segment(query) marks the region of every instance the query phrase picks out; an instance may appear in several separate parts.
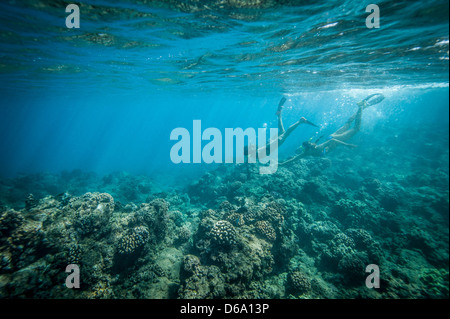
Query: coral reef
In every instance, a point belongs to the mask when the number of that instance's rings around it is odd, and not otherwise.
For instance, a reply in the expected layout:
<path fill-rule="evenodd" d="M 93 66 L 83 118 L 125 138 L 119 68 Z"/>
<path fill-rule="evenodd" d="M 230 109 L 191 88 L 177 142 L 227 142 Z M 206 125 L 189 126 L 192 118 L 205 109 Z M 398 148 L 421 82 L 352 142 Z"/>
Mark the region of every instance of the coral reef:
<path fill-rule="evenodd" d="M 289 286 L 290 284 L 290 289 L 295 293 L 299 294 L 303 294 L 308 293 L 311 289 L 311 282 L 309 278 L 303 273 L 299 271 L 294 271 L 289 273 L 288 280 Z"/>
<path fill-rule="evenodd" d="M 117 245 L 117 252 L 122 255 L 127 255 L 134 254 L 147 243 L 149 235 L 148 229 L 144 226 L 138 226 L 133 229 L 125 235 L 121 237 Z"/>
<path fill-rule="evenodd" d="M 221 221 L 216 222 L 212 228 L 210 232 L 212 240 L 219 245 L 228 247 L 236 244 L 236 233 L 235 228 L 228 222 L 223 220 L 219 220 Z"/>
<path fill-rule="evenodd" d="M 87 193 L 79 198 L 72 198 L 67 205 L 67 213 L 73 215 L 72 219 L 73 221 L 73 226 L 76 232 L 81 236 L 94 233 L 101 236 L 103 231 L 108 228 L 104 226 L 109 224 L 109 220 L 111 216 L 111 213 L 114 208 L 114 201 L 111 195 L 104 193 Z"/>
<path fill-rule="evenodd" d="M 256 229 L 259 235 L 260 234 L 264 238 L 270 241 L 275 241 L 276 239 L 276 234 L 274 229 L 270 224 L 269 222 L 263 220 L 261 221 L 257 221 L 255 224 Z"/>
<path fill-rule="evenodd" d="M 1 181 L 0 230 L 0 297 L 5 298 L 436 298 L 449 298 L 448 251 L 448 152 L 435 159 L 420 158 L 414 153 L 401 153 L 409 168 L 394 161 L 388 165 L 369 147 L 351 159 L 345 151 L 336 151 L 332 158 L 302 159 L 278 170 L 270 176 L 260 175 L 255 167 L 246 165 L 221 166 L 182 189 L 164 191 L 147 178 L 120 173 L 110 174 L 103 177 L 79 171 L 52 174 L 23 175 L 8 181 Z M 81 289 L 68 289 L 64 285 L 67 274 L 63 271 L 69 263 L 81 266 Z M 375 263 L 381 270 L 381 286 L 378 290 L 365 287 L 366 266 Z M 391 146 L 379 145 L 372 145 L 388 152 Z M 94 188 L 99 192 L 87 192 L 87 188 Z"/>

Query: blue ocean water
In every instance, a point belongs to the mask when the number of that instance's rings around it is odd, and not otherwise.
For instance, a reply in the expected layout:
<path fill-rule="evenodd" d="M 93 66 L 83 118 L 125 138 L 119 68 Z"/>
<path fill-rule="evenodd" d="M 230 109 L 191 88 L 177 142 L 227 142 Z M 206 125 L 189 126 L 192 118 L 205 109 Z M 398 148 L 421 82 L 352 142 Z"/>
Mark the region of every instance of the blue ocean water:
<path fill-rule="evenodd" d="M 37 5 L 32 1 L 19 4 L 6 1 L 1 4 L 2 49 L 1 54 L 1 156 L 0 175 L 11 177 L 18 173 L 80 169 L 105 173 L 117 170 L 148 174 L 166 172 L 183 175 L 198 170 L 200 165 L 174 166 L 170 160 L 170 132 L 177 127 L 192 129 L 192 119 L 200 119 L 205 127 L 276 127 L 275 107 L 283 95 L 289 98 L 284 114 L 286 127 L 303 115 L 326 128 L 340 125 L 356 108 L 356 103 L 372 92 L 383 92 L 387 99 L 379 108 L 369 111 L 364 121 L 370 126 L 396 118 L 397 123 L 416 125 L 424 121 L 444 126 L 448 125 L 448 21 L 446 1 L 418 2 L 381 2 L 381 29 L 368 29 L 365 25 L 365 3 L 346 1 L 280 5 L 257 8 L 224 8 L 204 6 L 197 10 L 157 1 L 150 5 L 131 0 L 110 4 L 100 1 L 86 2 L 80 5 L 80 29 L 65 28 L 65 6 L 51 1 Z M 300 128 L 280 155 L 288 155 L 296 143 L 315 134 L 310 128 Z"/>
<path fill-rule="evenodd" d="M 280 161 L 291 158 L 302 142 L 331 134 L 358 110 L 357 102 L 374 93 L 381 93 L 386 97 L 382 102 L 363 111 L 361 131 L 350 141 L 358 146 L 352 150 L 341 148 L 327 157 L 336 165 L 334 178 L 350 170 L 364 177 L 377 177 L 387 185 L 397 178 L 413 179 L 420 171 L 448 174 L 449 82 L 449 1 L 377 1 L 380 11 L 380 28 L 367 28 L 365 7 L 374 1 L 332 1 L 202 1 L 198 0 L 176 1 L 80 1 L 80 28 L 66 28 L 66 1 L 5 0 L 0 5 L 0 177 L 11 201 L 21 200 L 24 192 L 33 192 L 22 185 L 36 185 L 42 174 L 58 175 L 73 172 L 91 172 L 103 177 L 118 172 L 149 177 L 161 189 L 185 189 L 222 165 L 231 168 L 236 164 L 173 164 L 169 153 L 175 142 L 169 139 L 173 129 L 183 127 L 192 133 L 193 120 L 201 120 L 202 128 L 248 128 L 277 127 L 276 109 L 279 101 L 284 96 L 283 120 L 286 128 L 303 116 L 320 127 L 300 125 L 279 149 Z M 434 191 L 417 191 L 440 212 L 448 205 L 448 181 L 418 177 L 424 187 L 437 187 Z M 58 187 L 51 188 L 48 181 L 42 181 L 51 196 L 67 191 Z M 274 184 L 273 193 L 287 201 L 291 198 Z M 446 270 L 448 284 L 448 244 L 438 251 L 446 255 L 447 266 L 435 267 Z M 21 187 L 17 194 L 6 184 L 10 182 Z M 97 191 L 94 184 L 79 189 Z M 35 176 L 32 184 L 25 176 Z M 342 158 L 354 163 L 354 168 Z M 438 198 L 447 196 L 447 202 Z"/>

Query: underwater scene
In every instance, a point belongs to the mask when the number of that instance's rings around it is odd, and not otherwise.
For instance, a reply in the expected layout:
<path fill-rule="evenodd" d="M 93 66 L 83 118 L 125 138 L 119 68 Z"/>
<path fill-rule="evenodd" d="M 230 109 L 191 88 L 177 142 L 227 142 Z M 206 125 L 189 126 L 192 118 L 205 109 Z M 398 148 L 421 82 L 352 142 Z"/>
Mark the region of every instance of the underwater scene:
<path fill-rule="evenodd" d="M 115 1 L 5 0 L 0 5 L 0 299 L 368 299 L 449 299 L 449 1 L 263 0 L 123 0 Z"/>

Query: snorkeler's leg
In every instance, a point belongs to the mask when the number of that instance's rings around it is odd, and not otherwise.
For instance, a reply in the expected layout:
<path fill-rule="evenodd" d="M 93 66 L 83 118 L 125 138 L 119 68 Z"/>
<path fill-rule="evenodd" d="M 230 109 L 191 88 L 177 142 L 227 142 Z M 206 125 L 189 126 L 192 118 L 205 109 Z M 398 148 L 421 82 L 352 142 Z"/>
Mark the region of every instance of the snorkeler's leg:
<path fill-rule="evenodd" d="M 303 122 L 301 118 L 300 120 L 293 124 L 284 132 L 278 136 L 278 146 L 279 146 L 284 143 L 284 142 L 287 138 L 300 124 L 304 123 L 304 120 Z"/>
<path fill-rule="evenodd" d="M 332 134 L 330 135 L 334 136 L 341 135 L 343 134 L 350 129 L 352 123 L 356 120 L 358 116 L 361 118 L 361 113 L 362 109 L 361 106 L 360 106 L 357 112 L 348 119 L 344 125 Z"/>
<path fill-rule="evenodd" d="M 359 132 L 361 124 L 362 111 L 363 107 L 361 106 L 360 106 L 356 114 L 350 118 L 351 120 L 355 122 L 354 126 L 350 128 L 350 125 L 347 126 L 347 124 L 351 124 L 351 122 L 346 123 L 345 127 L 348 129 L 340 131 L 341 129 L 332 134 L 331 133 L 332 140 L 336 140 L 344 141 L 348 140 L 354 136 L 357 132 Z"/>
<path fill-rule="evenodd" d="M 319 127 L 317 125 L 307 120 L 306 118 L 302 117 L 298 121 L 290 126 L 283 134 L 279 135 L 278 140 L 278 145 L 281 145 L 294 130 L 301 124 L 307 124 L 315 127 Z"/>
<path fill-rule="evenodd" d="M 350 128 L 352 121 L 353 123 L 354 117 L 352 117 L 340 128 L 332 134 L 330 135 L 340 135 L 347 131 Z"/>
<path fill-rule="evenodd" d="M 362 110 L 363 109 L 360 105 L 356 114 L 355 120 L 355 124 L 353 129 L 357 131 L 359 131 L 361 126 Z"/>

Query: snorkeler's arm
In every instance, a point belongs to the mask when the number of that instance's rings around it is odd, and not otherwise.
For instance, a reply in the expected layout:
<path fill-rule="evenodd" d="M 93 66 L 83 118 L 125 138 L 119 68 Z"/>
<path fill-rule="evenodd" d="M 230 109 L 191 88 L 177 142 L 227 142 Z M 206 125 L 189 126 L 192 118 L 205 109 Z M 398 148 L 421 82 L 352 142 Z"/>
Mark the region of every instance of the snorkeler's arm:
<path fill-rule="evenodd" d="M 283 166 L 292 162 L 298 159 L 302 158 L 306 156 L 305 153 L 301 153 L 301 154 L 296 155 L 287 160 L 283 162 L 279 162 L 278 166 Z"/>
<path fill-rule="evenodd" d="M 332 141 L 336 142 L 342 145 L 352 148 L 356 148 L 357 146 L 357 145 L 346 143 L 335 138 L 333 138 Z"/>

